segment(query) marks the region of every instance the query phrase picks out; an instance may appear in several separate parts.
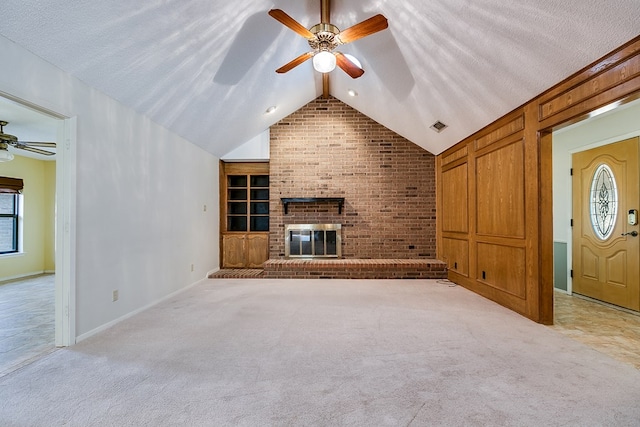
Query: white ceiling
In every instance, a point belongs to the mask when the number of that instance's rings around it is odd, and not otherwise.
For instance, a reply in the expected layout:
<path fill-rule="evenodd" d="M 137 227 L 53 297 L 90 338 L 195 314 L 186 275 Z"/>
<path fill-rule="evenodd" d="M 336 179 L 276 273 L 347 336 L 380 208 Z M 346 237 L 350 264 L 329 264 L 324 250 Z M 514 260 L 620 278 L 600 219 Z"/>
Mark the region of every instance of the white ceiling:
<path fill-rule="evenodd" d="M 266 14 L 270 8 L 280 8 L 307 28 L 319 22 L 320 0 L 147 0 L 139 3 L 128 0 L 82 0 L 46 1 L 3 0 L 1 34 L 57 66 L 219 157 L 266 130 L 270 126 L 322 94 L 321 76 L 314 72 L 310 60 L 286 74 L 275 74 L 275 69 L 308 50 L 307 41 Z M 357 56 L 366 72 L 364 76 L 354 81 L 338 68 L 330 74 L 332 95 L 433 153 L 439 153 L 639 34 L 640 0 L 597 1 L 593 0 L 419 0 L 409 1 L 377 0 L 331 1 L 331 22 L 342 30 L 380 12 L 390 21 L 388 29 L 341 47 L 341 51 Z M 428 128 L 438 119 L 450 127 L 438 134 Z M 274 114 L 266 115 L 265 110 L 272 105 L 279 107 Z M 348 97 L 347 89 L 354 89 L 360 96 Z"/>

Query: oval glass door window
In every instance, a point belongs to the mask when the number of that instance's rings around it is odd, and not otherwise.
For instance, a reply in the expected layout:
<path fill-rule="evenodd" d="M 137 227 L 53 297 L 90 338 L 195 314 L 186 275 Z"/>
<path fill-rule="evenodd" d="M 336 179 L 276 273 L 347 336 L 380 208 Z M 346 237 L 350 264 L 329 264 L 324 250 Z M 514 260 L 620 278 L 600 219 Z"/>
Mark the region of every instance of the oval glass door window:
<path fill-rule="evenodd" d="M 590 194 L 590 215 L 592 226 L 597 237 L 603 240 L 608 239 L 612 234 L 617 216 L 618 208 L 618 195 L 616 183 L 612 170 L 605 164 L 600 164 L 596 170 L 593 177 Z"/>

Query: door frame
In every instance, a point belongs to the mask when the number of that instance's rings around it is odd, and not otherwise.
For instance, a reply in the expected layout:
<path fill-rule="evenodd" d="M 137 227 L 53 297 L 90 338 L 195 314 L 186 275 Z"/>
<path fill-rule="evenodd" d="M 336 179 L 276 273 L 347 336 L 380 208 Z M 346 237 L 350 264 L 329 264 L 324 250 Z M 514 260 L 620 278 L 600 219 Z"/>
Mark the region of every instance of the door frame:
<path fill-rule="evenodd" d="M 58 124 L 56 140 L 57 145 L 56 154 L 55 247 L 55 344 L 58 348 L 76 344 L 76 238 L 76 165 L 77 117 L 68 117 L 61 113 L 31 102 L 7 92 L 0 91 L 0 96 L 15 102 L 44 115 L 60 120 Z"/>
<path fill-rule="evenodd" d="M 640 90 L 630 92 L 616 101 L 610 103 L 603 106 L 585 108 L 578 117 L 538 130 L 539 152 L 539 196 L 540 200 L 539 211 L 539 233 L 540 279 L 539 283 L 540 295 L 540 311 L 548 313 L 548 323 L 553 323 L 554 262 L 553 205 L 553 132 L 570 125 L 590 119 L 628 103 L 640 99 Z M 640 131 L 625 135 L 612 137 L 576 150 L 578 152 L 586 149 L 609 144 L 630 137 L 640 136 Z M 568 239 L 567 246 L 567 261 L 571 260 L 572 248 L 572 239 Z M 571 278 L 569 276 L 567 293 L 571 295 L 573 286 Z M 571 200 L 574 194 L 570 189 Z"/>
<path fill-rule="evenodd" d="M 76 153 L 77 131 L 77 117 L 64 118 L 59 127 L 58 134 L 63 146 L 60 151 L 61 157 L 56 166 L 56 231 L 56 279 L 55 336 L 56 346 L 62 347 L 76 344 L 76 209 Z"/>

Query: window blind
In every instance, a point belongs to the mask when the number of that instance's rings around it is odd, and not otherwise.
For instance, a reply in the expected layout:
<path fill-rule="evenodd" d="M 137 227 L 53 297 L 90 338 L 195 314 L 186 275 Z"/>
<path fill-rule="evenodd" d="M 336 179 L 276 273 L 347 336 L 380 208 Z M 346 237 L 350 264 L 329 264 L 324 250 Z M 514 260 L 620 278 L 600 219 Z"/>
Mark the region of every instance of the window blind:
<path fill-rule="evenodd" d="M 0 176 L 0 193 L 18 194 L 22 192 L 24 186 L 23 179 L 18 178 L 4 177 Z"/>

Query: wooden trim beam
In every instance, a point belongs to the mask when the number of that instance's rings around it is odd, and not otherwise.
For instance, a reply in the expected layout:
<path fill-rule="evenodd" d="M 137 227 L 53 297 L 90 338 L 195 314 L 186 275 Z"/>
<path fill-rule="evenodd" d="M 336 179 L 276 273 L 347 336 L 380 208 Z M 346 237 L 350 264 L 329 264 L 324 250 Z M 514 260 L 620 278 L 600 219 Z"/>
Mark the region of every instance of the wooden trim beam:
<path fill-rule="evenodd" d="M 330 94 L 329 73 L 323 73 L 322 77 L 323 81 L 323 95 L 322 95 L 324 99 L 328 99 L 330 95 Z"/>

